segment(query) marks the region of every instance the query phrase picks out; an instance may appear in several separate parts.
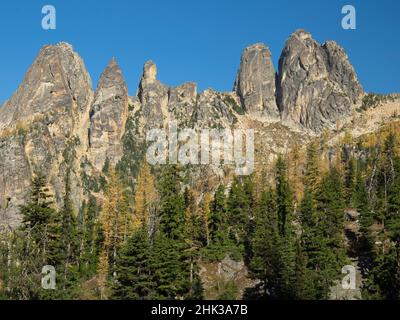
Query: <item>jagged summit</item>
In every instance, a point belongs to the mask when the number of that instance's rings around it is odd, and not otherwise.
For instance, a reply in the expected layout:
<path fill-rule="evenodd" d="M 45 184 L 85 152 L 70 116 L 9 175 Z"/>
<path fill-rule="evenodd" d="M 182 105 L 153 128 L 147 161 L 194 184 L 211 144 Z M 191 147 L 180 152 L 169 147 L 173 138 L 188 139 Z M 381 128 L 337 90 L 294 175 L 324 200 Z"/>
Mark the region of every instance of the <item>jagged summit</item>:
<path fill-rule="evenodd" d="M 105 88 L 105 87 L 118 85 L 123 88 L 126 89 L 126 85 L 125 80 L 123 76 L 122 71 L 116 59 L 113 57 L 110 61 L 101 75 L 97 86 L 96 93 L 97 95 L 99 91 L 100 90 Z"/>
<path fill-rule="evenodd" d="M 82 60 L 77 53 L 73 51 L 72 46 L 66 43 L 60 43 L 56 45 L 46 45 L 40 50 L 39 54 L 27 72 L 21 85 L 10 99 L 0 111 L 0 130 L 7 126 L 11 126 L 18 121 L 24 121 L 37 115 L 46 113 L 50 111 L 61 113 L 62 112 L 72 112 L 73 105 L 76 105 L 82 113 L 86 109 L 92 98 L 92 83 L 90 77 Z"/>
<path fill-rule="evenodd" d="M 301 40 L 313 39 L 312 38 L 312 34 L 303 29 L 297 29 L 290 35 L 289 40 L 295 37 Z"/>
<path fill-rule="evenodd" d="M 144 65 L 143 70 L 142 81 L 146 81 L 147 83 L 151 83 L 157 80 L 157 67 L 156 65 L 152 60 L 148 60 Z"/>
<path fill-rule="evenodd" d="M 90 149 L 89 156 L 94 166 L 99 170 L 101 170 L 107 159 L 111 165 L 115 165 L 122 155 L 122 146 L 121 141 L 125 128 L 128 110 L 128 90 L 121 70 L 115 58 L 112 58 L 100 78 L 95 94 L 93 103 L 90 112 L 90 119 L 89 142 Z"/>
<path fill-rule="evenodd" d="M 359 83 L 355 72 L 342 48 L 330 40 L 322 45 L 313 39 L 310 34 L 302 30 L 298 30 L 290 36 L 286 43 L 279 61 L 279 69 L 277 83 L 277 100 L 283 121 L 316 131 L 320 131 L 324 128 L 333 126 L 336 120 L 349 114 L 356 103 L 360 101 L 364 90 Z"/>
<path fill-rule="evenodd" d="M 71 167 L 71 190 L 77 209 L 85 198 L 83 186 L 100 175 L 105 164 L 115 165 L 129 153 L 142 150 L 123 150 L 127 131 L 132 132 L 128 140 L 138 149 L 137 141 L 148 129 L 167 128 L 172 120 L 185 127 L 192 126 L 199 128 L 258 128 L 258 148 L 264 149 L 267 156 L 262 161 L 272 161 L 274 152 L 281 152 L 293 141 L 294 134 L 307 135 L 309 130 L 319 133 L 322 129 L 332 127 L 337 120 L 349 114 L 353 107 L 362 98 L 363 90 L 344 50 L 336 42 L 328 41 L 321 45 L 312 38 L 311 34 L 302 30 L 296 30 L 287 40 L 279 61 L 279 71 L 275 70 L 268 46 L 262 43 L 253 44 L 244 49 L 232 93 L 225 93 L 208 90 L 198 94 L 196 82 L 188 82 L 176 87 L 170 87 L 157 80 L 157 66 L 151 59 L 144 64 L 136 97 L 130 98 L 123 73 L 115 58 L 111 59 L 101 75 L 94 93 L 91 80 L 82 60 L 70 44 L 64 43 L 44 46 L 28 71 L 20 87 L 0 110 L 0 170 L 5 178 L 0 181 L 0 219 L 12 225 L 18 225 L 18 208 L 27 198 L 32 175 L 37 169 L 47 175 L 58 204 L 62 204 L 67 166 Z M 275 140 L 276 136 L 285 136 L 284 141 Z M 75 156 L 66 156 L 72 149 Z M 131 163 L 132 168 L 139 163 Z"/>

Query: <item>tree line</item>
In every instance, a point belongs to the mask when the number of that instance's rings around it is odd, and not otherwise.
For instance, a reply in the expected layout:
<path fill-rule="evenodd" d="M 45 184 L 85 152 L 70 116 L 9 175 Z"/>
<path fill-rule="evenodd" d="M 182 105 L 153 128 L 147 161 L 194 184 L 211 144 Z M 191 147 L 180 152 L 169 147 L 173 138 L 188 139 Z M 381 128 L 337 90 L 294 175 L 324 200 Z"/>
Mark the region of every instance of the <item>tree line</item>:
<path fill-rule="evenodd" d="M 272 176 L 268 183 L 261 183 L 255 176 L 235 177 L 229 187 L 221 183 L 210 193 L 200 193 L 187 185 L 183 169 L 177 165 L 165 165 L 157 173 L 144 162 L 140 168 L 132 195 L 120 170 L 107 167 L 103 196 L 90 195 L 77 213 L 74 209 L 68 170 L 65 179 L 65 194 L 62 208 L 56 209 L 44 176 L 38 173 L 33 179 L 29 203 L 21 207 L 22 223 L 18 229 L 3 231 L 0 236 L 0 299 L 7 299 L 201 299 L 205 297 L 200 271 L 203 262 L 219 262 L 227 256 L 235 260 L 243 260 L 257 285 L 246 290 L 243 299 L 329 299 L 332 286 L 343 278 L 341 268 L 350 263 L 349 257 L 352 253 L 357 257 L 363 278 L 362 295 L 364 299 L 398 299 L 400 294 L 400 159 L 395 134 L 389 134 L 385 141 L 370 147 L 358 146 L 354 147 L 344 146 L 336 152 L 336 160 L 330 162 L 327 169 L 322 169 L 320 158 L 321 146 L 317 141 L 307 147 L 306 162 L 301 179 L 301 193 L 289 173 L 290 161 L 280 155 L 275 164 Z M 46 290 L 41 287 L 42 269 L 47 264 L 56 268 L 56 290 Z M 355 212 L 358 228 L 350 245 L 345 233 L 348 212 Z M 221 299 L 237 299 L 237 291 L 228 289 L 219 293 Z"/>

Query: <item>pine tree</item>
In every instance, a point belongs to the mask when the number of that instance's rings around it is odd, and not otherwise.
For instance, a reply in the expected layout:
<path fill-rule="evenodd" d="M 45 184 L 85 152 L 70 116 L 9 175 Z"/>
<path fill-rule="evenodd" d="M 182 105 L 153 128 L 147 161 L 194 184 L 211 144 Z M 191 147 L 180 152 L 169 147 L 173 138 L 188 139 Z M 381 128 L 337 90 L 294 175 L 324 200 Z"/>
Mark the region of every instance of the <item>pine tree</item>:
<path fill-rule="evenodd" d="M 154 276 L 151 261 L 151 248 L 147 230 L 143 227 L 140 229 L 135 231 L 131 237 L 127 241 L 120 251 L 116 262 L 115 271 L 117 275 L 113 287 L 113 292 L 110 299 L 133 300 L 142 300 L 147 299 L 154 294 L 155 289 Z"/>
<path fill-rule="evenodd" d="M 22 225 L 16 230 L 12 234 L 7 245 L 7 272 L 8 276 L 6 280 L 7 294 L 11 299 L 36 299 L 40 298 L 40 288 L 41 268 L 48 263 L 48 253 L 50 248 L 49 237 L 49 228 L 51 224 L 51 219 L 56 213 L 52 207 L 53 203 L 52 197 L 49 193 L 46 178 L 40 173 L 33 178 L 30 197 L 30 201 L 25 205 L 21 207 Z"/>
<path fill-rule="evenodd" d="M 190 287 L 190 267 L 187 262 L 186 258 L 182 253 L 184 248 L 184 244 L 161 233 L 159 233 L 154 240 L 151 264 L 154 274 L 155 290 L 150 297 L 152 299 L 166 299 L 171 300 L 184 298 L 189 293 Z"/>
<path fill-rule="evenodd" d="M 308 188 L 309 191 L 313 193 L 315 192 L 318 186 L 320 171 L 318 157 L 318 146 L 317 142 L 311 142 L 307 148 L 307 152 L 306 171 L 304 182 L 305 187 Z"/>
<path fill-rule="evenodd" d="M 193 299 L 202 295 L 202 291 L 201 282 L 198 275 L 199 270 L 200 250 L 206 240 L 204 236 L 201 216 L 196 201 L 196 196 L 193 190 L 188 187 L 184 191 L 185 207 L 184 248 L 183 254 L 184 262 L 189 266 L 189 280 L 188 297 Z"/>
<path fill-rule="evenodd" d="M 243 247 L 246 239 L 246 233 L 248 229 L 249 220 L 250 218 L 249 214 L 251 205 L 251 201 L 248 196 L 248 194 L 245 189 L 245 186 L 243 182 L 243 178 L 235 177 L 234 181 L 233 181 L 227 202 L 228 215 L 229 231 L 229 236 L 238 246 Z"/>
<path fill-rule="evenodd" d="M 304 265 L 302 284 L 302 290 L 299 296 L 302 299 L 326 299 L 328 293 L 330 281 L 330 275 L 325 274 L 327 255 L 329 251 L 328 243 L 319 225 L 322 217 L 316 210 L 313 194 L 306 188 L 301 205 L 300 214 L 302 230 L 301 239 L 301 248 L 299 252 L 301 256 L 300 262 Z"/>
<path fill-rule="evenodd" d="M 289 299 L 294 299 L 296 296 L 295 290 L 296 278 L 296 237 L 293 226 L 293 202 L 292 193 L 287 176 L 287 166 L 282 156 L 279 156 L 276 163 L 275 174 L 276 201 L 277 205 L 278 227 L 280 237 L 278 245 L 279 253 L 279 269 L 277 294 L 280 298 Z"/>
<path fill-rule="evenodd" d="M 51 217 L 55 214 L 55 210 L 52 207 L 53 202 L 52 198 L 49 194 L 46 178 L 40 173 L 33 178 L 30 202 L 21 208 L 22 222 L 22 230 L 27 233 L 27 245 L 31 242 L 35 243 L 39 249 L 41 258 L 43 262 L 46 262 L 46 252 L 48 248 L 48 227 Z"/>
<path fill-rule="evenodd" d="M 388 197 L 387 195 L 388 202 L 387 209 L 387 213 L 385 218 L 388 232 L 391 240 L 396 243 L 396 245 L 400 246 L 400 157 L 395 156 L 397 157 L 393 157 L 393 181 L 390 185 L 388 189 Z"/>
<path fill-rule="evenodd" d="M 281 236 L 284 236 L 291 231 L 289 229 L 292 222 L 293 204 L 292 193 L 287 177 L 287 167 L 285 162 L 281 156 L 279 156 L 276 165 L 276 175 L 275 182 L 276 186 L 277 208 L 279 231 Z"/>
<path fill-rule="evenodd" d="M 362 249 L 366 252 L 370 252 L 373 248 L 372 226 L 373 224 L 373 214 L 371 209 L 369 203 L 368 193 L 366 187 L 366 183 L 360 170 L 357 173 L 354 193 L 353 196 L 353 203 L 356 209 L 358 210 L 360 218 L 359 217 L 360 225 L 361 241 L 361 245 Z"/>
<path fill-rule="evenodd" d="M 64 280 L 67 281 L 68 276 L 69 272 L 69 268 L 78 266 L 78 253 L 77 230 L 77 226 L 76 217 L 73 209 L 73 205 L 70 196 L 69 173 L 67 173 L 66 184 L 66 188 L 64 200 L 64 205 L 61 214 L 62 218 L 61 229 L 62 230 L 61 239 L 65 252 L 65 257 L 63 263 Z"/>
<path fill-rule="evenodd" d="M 330 287 L 335 279 L 339 278 L 341 269 L 346 263 L 346 252 L 344 246 L 344 205 L 343 189 L 340 175 L 336 168 L 332 167 L 326 176 L 322 180 L 316 198 L 316 211 L 318 215 L 317 222 L 317 239 L 320 243 L 321 248 L 316 261 L 320 279 L 318 282 L 322 293 L 327 294 Z"/>
<path fill-rule="evenodd" d="M 82 238 L 80 262 L 81 272 L 83 276 L 87 278 L 95 274 L 97 267 L 99 258 L 100 246 L 102 240 L 102 236 L 101 226 L 99 220 L 99 213 L 100 209 L 94 196 L 90 196 L 89 199 L 88 204 L 83 206 L 83 223 L 81 235 Z"/>
<path fill-rule="evenodd" d="M 275 294 L 276 289 L 278 285 L 277 282 L 279 271 L 279 250 L 278 246 L 279 240 L 279 235 L 278 222 L 276 208 L 276 200 L 274 191 L 271 188 L 263 193 L 256 211 L 255 223 L 256 222 L 254 235 L 252 242 L 253 254 L 250 264 L 250 268 L 252 275 L 261 281 L 261 288 L 265 297 Z"/>
<path fill-rule="evenodd" d="M 225 189 L 222 183 L 217 189 L 215 193 L 214 198 L 211 204 L 211 208 L 209 226 L 208 228 L 210 233 L 210 243 L 221 246 L 225 244 L 226 238 L 226 231 L 224 228 L 226 225 L 226 210 L 227 212 L 226 204 Z"/>
<path fill-rule="evenodd" d="M 166 237 L 177 240 L 182 238 L 185 219 L 185 209 L 184 198 L 181 192 L 181 187 L 180 185 L 182 180 L 180 174 L 180 169 L 175 165 L 167 165 L 165 168 L 161 178 L 160 187 L 160 226 L 161 230 L 165 235 Z"/>

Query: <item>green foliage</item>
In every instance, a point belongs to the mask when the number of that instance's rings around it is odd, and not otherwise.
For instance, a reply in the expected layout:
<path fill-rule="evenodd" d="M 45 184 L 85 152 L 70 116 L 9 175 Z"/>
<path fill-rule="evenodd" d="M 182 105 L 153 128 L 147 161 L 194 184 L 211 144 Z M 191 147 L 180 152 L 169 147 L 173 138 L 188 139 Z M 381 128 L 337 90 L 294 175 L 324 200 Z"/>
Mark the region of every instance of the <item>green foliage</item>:
<path fill-rule="evenodd" d="M 225 300 L 223 301 L 230 300 L 237 300 L 239 295 L 239 289 L 237 285 L 234 281 L 227 281 L 219 284 L 219 286 L 217 289 L 219 293 L 217 300 Z"/>
<path fill-rule="evenodd" d="M 125 300 L 142 300 L 147 299 L 153 294 L 156 289 L 155 285 L 155 281 L 151 264 L 151 246 L 147 234 L 144 230 L 139 230 L 132 235 L 121 250 L 118 256 L 115 269 L 116 277 L 113 289 L 113 293 L 111 298 Z"/>
<path fill-rule="evenodd" d="M 139 172 L 140 165 L 145 157 L 145 153 L 147 149 L 146 142 L 140 137 L 139 126 L 139 115 L 137 112 L 136 114 L 129 116 L 126 123 L 124 135 L 122 139 L 123 147 L 123 155 L 121 159 L 116 166 L 116 170 L 120 173 L 123 178 L 125 183 L 133 190 L 135 185 L 135 180 Z"/>
<path fill-rule="evenodd" d="M 217 190 L 214 196 L 214 199 L 211 204 L 211 213 L 209 226 L 210 238 L 211 244 L 218 245 L 223 245 L 226 243 L 227 239 L 226 221 L 227 207 L 225 193 L 225 189 L 223 185 L 220 185 Z"/>
<path fill-rule="evenodd" d="M 84 203 L 81 212 L 81 217 L 79 225 L 80 243 L 80 268 L 82 276 L 85 278 L 95 275 L 98 263 L 98 259 L 100 251 L 100 247 L 102 240 L 102 233 L 101 226 L 98 219 L 99 217 L 99 212 L 100 208 L 98 207 L 96 199 L 92 196 L 90 196 L 88 204 Z"/>
<path fill-rule="evenodd" d="M 387 97 L 383 95 L 371 93 L 370 94 L 366 94 L 363 99 L 362 104 L 360 108 L 360 111 L 365 111 L 371 108 L 375 108 L 378 106 L 387 99 Z"/>
<path fill-rule="evenodd" d="M 263 295 L 266 296 L 271 292 L 273 292 L 277 286 L 277 282 L 279 270 L 279 250 L 278 246 L 279 242 L 279 235 L 278 220 L 276 208 L 276 198 L 274 190 L 270 189 L 262 194 L 259 205 L 256 212 L 256 223 L 254 235 L 252 242 L 253 254 L 250 264 L 250 269 L 254 277 L 259 278 L 262 282 Z"/>
<path fill-rule="evenodd" d="M 181 192 L 181 188 L 180 184 L 182 180 L 179 167 L 175 165 L 169 165 L 164 167 L 160 183 L 160 194 L 161 198 L 160 205 L 160 226 L 161 230 L 168 238 L 175 239 L 181 239 L 183 234 L 183 230 L 185 215 L 185 204 L 184 197 Z"/>

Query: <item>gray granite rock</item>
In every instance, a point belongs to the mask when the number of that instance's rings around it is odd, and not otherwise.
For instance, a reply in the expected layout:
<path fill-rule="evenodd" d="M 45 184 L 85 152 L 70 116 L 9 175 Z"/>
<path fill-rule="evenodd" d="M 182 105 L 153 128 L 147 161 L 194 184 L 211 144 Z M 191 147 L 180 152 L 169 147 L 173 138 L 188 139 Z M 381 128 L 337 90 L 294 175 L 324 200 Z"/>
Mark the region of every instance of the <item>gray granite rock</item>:
<path fill-rule="evenodd" d="M 276 73 L 272 62 L 270 50 L 263 44 L 260 43 L 247 47 L 244 51 L 242 55 L 240 67 L 234 86 L 234 90 L 240 98 L 245 110 L 250 113 L 275 119 L 279 118 L 279 111 L 276 102 L 275 94 L 276 88 Z"/>
<path fill-rule="evenodd" d="M 61 205 L 65 191 L 65 178 L 67 169 L 71 172 L 71 191 L 76 208 L 82 202 L 82 189 L 80 185 L 78 156 L 87 148 L 87 120 L 93 96 L 90 78 L 81 59 L 73 50 L 71 46 L 64 42 L 54 46 L 45 46 L 29 69 L 20 87 L 0 111 L 0 218 L 0 223 L 5 223 L 11 226 L 17 225 L 20 220 L 19 214 L 19 207 L 28 198 L 30 183 L 33 175 L 38 172 L 45 174 L 49 182 L 49 187 L 59 205 Z"/>
<path fill-rule="evenodd" d="M 355 72 L 342 48 L 333 42 L 328 42 L 321 46 L 313 39 L 311 35 L 303 30 L 298 30 L 292 34 L 286 43 L 279 61 L 278 94 L 278 105 L 282 113 L 282 120 L 316 131 L 320 131 L 326 127 L 332 127 L 338 119 L 349 114 L 354 104 L 359 101 L 363 93 L 363 89 L 359 83 Z"/>
<path fill-rule="evenodd" d="M 93 104 L 90 111 L 89 146 L 90 154 L 90 159 L 99 172 L 101 171 L 107 159 L 112 166 L 115 166 L 118 161 L 122 156 L 122 144 L 121 140 L 124 133 L 128 110 L 128 90 L 122 72 L 115 59 L 112 59 L 101 76 L 95 94 Z"/>

